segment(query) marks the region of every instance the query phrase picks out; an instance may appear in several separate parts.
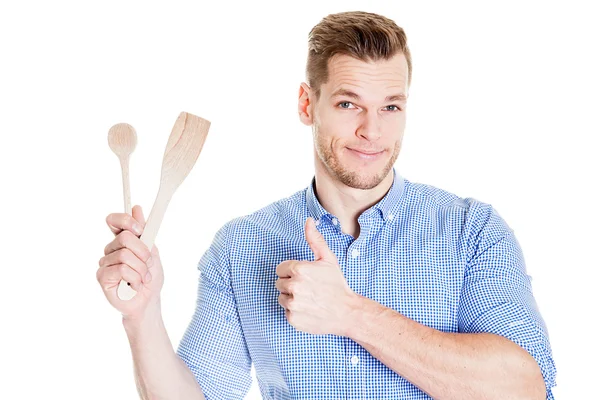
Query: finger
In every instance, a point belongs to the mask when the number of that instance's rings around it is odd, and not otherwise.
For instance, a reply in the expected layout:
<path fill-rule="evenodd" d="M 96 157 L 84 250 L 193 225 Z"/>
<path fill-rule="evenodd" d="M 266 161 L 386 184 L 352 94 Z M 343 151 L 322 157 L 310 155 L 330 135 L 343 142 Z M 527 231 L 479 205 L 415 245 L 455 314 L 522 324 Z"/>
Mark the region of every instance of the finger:
<path fill-rule="evenodd" d="M 107 224 L 113 233 L 116 235 L 124 230 L 128 230 L 134 233 L 139 236 L 143 231 L 143 227 L 134 219 L 132 215 L 125 213 L 112 213 L 107 216 L 106 221 Z"/>
<path fill-rule="evenodd" d="M 129 231 L 123 231 L 117 235 L 104 249 L 104 254 L 107 255 L 115 251 L 119 250 L 123 248 L 127 248 L 131 250 L 134 254 L 144 262 L 148 262 L 151 253 L 147 246 L 142 242 L 139 238 Z"/>
<path fill-rule="evenodd" d="M 121 280 L 128 282 L 133 289 L 137 291 L 141 288 L 141 278 L 139 274 L 128 266 L 124 264 L 118 264 L 105 268 L 99 268 L 97 272 L 97 279 L 105 292 L 110 291 L 117 287 Z"/>
<path fill-rule="evenodd" d="M 121 264 L 118 268 L 122 278 L 121 279 L 125 281 L 136 291 L 140 289 L 142 285 L 142 279 L 139 273 L 133 270 L 129 265 Z"/>
<path fill-rule="evenodd" d="M 290 295 L 282 293 L 283 294 L 280 294 L 278 298 L 278 303 L 285 309 L 290 311 L 293 306 L 293 297 Z"/>
<path fill-rule="evenodd" d="M 125 264 L 138 273 L 144 282 L 147 281 L 146 277 L 151 278 L 147 275 L 148 273 L 148 267 L 146 263 L 141 260 L 136 256 L 127 248 L 123 248 L 107 255 L 103 257 L 99 260 L 99 267 L 108 267 L 114 265 Z"/>
<path fill-rule="evenodd" d="M 278 279 L 276 282 L 276 287 L 281 293 L 288 294 L 293 294 L 293 283 L 291 279 L 292 278 L 281 278 L 283 279 Z"/>
<path fill-rule="evenodd" d="M 305 238 L 313 252 L 315 256 L 315 261 L 322 260 L 333 261 L 337 261 L 337 259 L 333 253 L 328 246 L 328 245 L 324 238 L 318 230 L 313 219 L 313 218 L 308 217 L 305 223 Z"/>
<path fill-rule="evenodd" d="M 294 272 L 294 267 L 295 261 L 291 260 L 287 261 L 285 261 L 278 265 L 275 269 L 275 272 L 279 278 L 290 278 Z"/>
<path fill-rule="evenodd" d="M 142 208 L 140 205 L 135 205 L 132 209 L 132 215 L 135 220 L 144 228 L 146 223 Z"/>

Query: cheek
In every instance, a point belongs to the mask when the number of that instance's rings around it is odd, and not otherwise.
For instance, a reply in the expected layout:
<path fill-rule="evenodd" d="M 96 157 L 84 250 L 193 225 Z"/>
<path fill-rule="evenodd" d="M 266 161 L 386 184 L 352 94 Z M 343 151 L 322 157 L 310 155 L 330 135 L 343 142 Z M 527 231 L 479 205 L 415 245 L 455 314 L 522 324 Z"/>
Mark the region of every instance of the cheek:
<path fill-rule="evenodd" d="M 334 113 L 330 113 L 327 115 L 322 115 L 319 121 L 318 128 L 318 132 L 321 143 L 331 143 L 333 148 L 340 146 L 340 144 L 352 138 L 356 129 L 354 125 L 354 121 L 350 118 L 346 117 L 340 117 L 339 114 Z"/>
<path fill-rule="evenodd" d="M 356 116 L 352 112 L 346 111 L 337 110 L 333 107 L 329 107 L 320 110 L 321 118 L 321 122 L 330 126 L 347 126 L 352 125 L 356 123 Z"/>
<path fill-rule="evenodd" d="M 384 122 L 384 124 L 382 127 L 383 132 L 383 136 L 388 137 L 393 141 L 401 141 L 403 137 L 406 123 L 406 119 L 404 115 L 400 115 L 392 119 L 392 118 Z"/>

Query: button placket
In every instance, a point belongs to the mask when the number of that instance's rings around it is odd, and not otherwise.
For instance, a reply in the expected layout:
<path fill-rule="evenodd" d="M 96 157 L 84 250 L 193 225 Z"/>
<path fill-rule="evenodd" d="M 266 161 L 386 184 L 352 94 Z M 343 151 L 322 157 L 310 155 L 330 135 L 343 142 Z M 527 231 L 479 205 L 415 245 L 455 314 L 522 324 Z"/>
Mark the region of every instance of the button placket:
<path fill-rule="evenodd" d="M 365 399 L 364 379 L 365 379 L 363 368 L 360 355 L 361 355 L 360 347 L 355 343 L 351 341 L 346 345 L 346 354 L 348 377 L 348 387 L 347 391 L 348 399 Z"/>

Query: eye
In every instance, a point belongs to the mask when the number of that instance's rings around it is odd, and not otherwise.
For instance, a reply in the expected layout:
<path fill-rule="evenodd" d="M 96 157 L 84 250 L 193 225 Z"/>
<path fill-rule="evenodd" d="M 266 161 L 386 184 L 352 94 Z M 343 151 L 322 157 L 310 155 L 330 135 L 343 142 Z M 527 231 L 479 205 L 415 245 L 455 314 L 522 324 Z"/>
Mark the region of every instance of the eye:
<path fill-rule="evenodd" d="M 345 101 L 338 103 L 337 106 L 338 107 L 342 106 L 340 107 L 344 109 L 349 109 L 350 107 L 348 106 L 352 104 L 353 103 L 346 101 Z"/>
<path fill-rule="evenodd" d="M 399 106 L 395 105 L 389 105 L 385 107 L 386 109 L 386 111 L 399 111 L 401 110 Z M 390 107 L 396 108 L 394 109 L 390 109 Z"/>

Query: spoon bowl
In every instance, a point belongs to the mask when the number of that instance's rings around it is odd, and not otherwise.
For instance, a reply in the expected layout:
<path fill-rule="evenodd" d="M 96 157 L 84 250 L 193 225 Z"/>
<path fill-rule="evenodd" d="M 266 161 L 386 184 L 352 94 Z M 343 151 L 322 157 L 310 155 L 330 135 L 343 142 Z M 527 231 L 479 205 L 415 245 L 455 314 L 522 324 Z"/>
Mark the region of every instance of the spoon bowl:
<path fill-rule="evenodd" d="M 120 161 L 122 173 L 123 186 L 124 204 L 125 212 L 131 215 L 131 200 L 129 178 L 129 158 L 131 154 L 135 149 L 137 144 L 137 137 L 135 129 L 130 125 L 126 123 L 120 123 L 111 127 L 108 134 L 108 140 L 109 146 L 113 152 L 116 154 Z"/>

